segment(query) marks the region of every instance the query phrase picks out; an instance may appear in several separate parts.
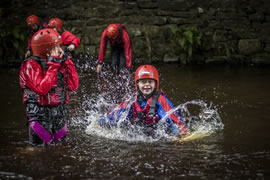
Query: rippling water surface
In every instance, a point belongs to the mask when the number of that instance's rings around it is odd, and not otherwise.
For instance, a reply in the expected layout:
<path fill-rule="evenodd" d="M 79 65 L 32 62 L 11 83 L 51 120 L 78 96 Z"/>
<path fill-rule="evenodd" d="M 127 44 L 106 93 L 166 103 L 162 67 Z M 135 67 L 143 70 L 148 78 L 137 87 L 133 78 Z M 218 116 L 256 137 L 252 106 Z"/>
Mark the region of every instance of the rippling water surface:
<path fill-rule="evenodd" d="M 232 67 L 216 66 L 178 67 L 174 64 L 156 65 L 160 73 L 161 87 L 175 106 L 177 111 L 181 112 L 187 122 L 194 121 L 200 119 L 199 123 L 193 123 L 194 136 L 184 140 L 177 139 L 167 134 L 161 130 L 156 138 L 146 136 L 139 131 L 135 133 L 129 130 L 124 131 L 119 128 L 113 129 L 100 128 L 97 124 L 97 120 L 104 111 L 130 97 L 135 90 L 133 82 L 134 73 L 117 75 L 105 69 L 103 75 L 97 76 L 91 64 L 79 65 L 80 85 L 78 92 L 72 94 L 69 106 L 70 115 L 68 136 L 64 143 L 43 147 L 30 147 L 27 143 L 27 130 L 25 113 L 18 81 L 18 70 L 1 70 L 1 99 L 0 144 L 1 148 L 0 159 L 0 179 L 152 179 L 270 179 L 270 130 L 270 69 L 254 67 Z"/>

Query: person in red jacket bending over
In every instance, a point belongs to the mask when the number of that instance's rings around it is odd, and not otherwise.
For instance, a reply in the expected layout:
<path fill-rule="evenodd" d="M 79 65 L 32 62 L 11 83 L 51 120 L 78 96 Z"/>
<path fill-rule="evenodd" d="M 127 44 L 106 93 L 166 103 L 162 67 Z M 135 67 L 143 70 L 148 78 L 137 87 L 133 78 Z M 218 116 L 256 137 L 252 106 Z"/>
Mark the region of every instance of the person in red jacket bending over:
<path fill-rule="evenodd" d="M 74 65 L 69 56 L 65 56 L 63 51 L 60 46 L 62 44 L 62 40 L 59 34 L 55 30 L 47 28 L 49 29 L 42 29 L 34 34 L 31 43 L 33 55 L 23 61 L 20 69 L 19 78 L 20 85 L 23 91 L 23 103 L 26 104 L 26 112 L 28 120 L 29 130 L 29 143 L 35 146 L 49 144 L 57 141 L 65 137 L 67 132 L 67 123 L 66 125 L 67 112 L 66 105 L 69 101 L 68 92 L 77 90 L 79 83 L 78 76 Z"/>
<path fill-rule="evenodd" d="M 63 44 L 65 47 L 64 49 L 66 54 L 70 56 L 72 57 L 70 58 L 74 57 L 74 54 L 76 47 L 77 49 L 80 44 L 80 39 L 76 36 L 70 32 L 63 29 L 63 24 L 61 19 L 57 18 L 53 18 L 49 20 L 48 27 L 53 29 L 60 33 L 63 43 Z"/>
<path fill-rule="evenodd" d="M 112 64 L 111 64 L 113 69 L 118 71 L 119 70 L 125 67 L 127 68 L 131 68 L 132 66 L 132 49 L 130 39 L 127 30 L 124 25 L 120 24 L 110 24 L 104 31 L 101 37 L 100 46 L 99 52 L 97 69 L 97 73 L 101 72 L 105 54 L 106 52 L 107 41 L 109 41 L 111 45 L 111 52 Z"/>

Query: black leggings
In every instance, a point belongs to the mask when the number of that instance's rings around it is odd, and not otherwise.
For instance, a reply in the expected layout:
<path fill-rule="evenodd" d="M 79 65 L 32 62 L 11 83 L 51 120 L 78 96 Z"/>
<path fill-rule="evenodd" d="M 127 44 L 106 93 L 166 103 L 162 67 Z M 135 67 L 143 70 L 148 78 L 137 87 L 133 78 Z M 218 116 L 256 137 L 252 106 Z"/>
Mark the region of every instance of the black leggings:
<path fill-rule="evenodd" d="M 124 69 L 126 66 L 126 62 L 124 52 L 124 48 L 114 47 L 112 47 L 111 54 L 112 63 L 111 65 L 113 70 L 118 72 L 119 71 L 122 69 Z"/>

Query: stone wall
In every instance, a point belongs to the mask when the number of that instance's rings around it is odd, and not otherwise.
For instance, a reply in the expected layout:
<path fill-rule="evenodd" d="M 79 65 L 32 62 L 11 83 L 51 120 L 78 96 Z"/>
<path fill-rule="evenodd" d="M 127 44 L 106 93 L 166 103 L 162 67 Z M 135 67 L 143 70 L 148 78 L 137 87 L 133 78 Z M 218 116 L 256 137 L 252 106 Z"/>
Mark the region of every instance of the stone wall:
<path fill-rule="evenodd" d="M 173 26 L 196 26 L 203 33 L 202 40 L 202 45 L 194 51 L 190 61 L 197 63 L 219 63 L 226 62 L 234 64 L 243 63 L 263 63 L 270 64 L 270 10 L 270 0 L 88 0 L 42 1 L 29 0 L 25 1 L 17 0 L 10 0 L 8 3 L 10 10 L 10 16 L 7 18 L 8 22 L 17 23 L 24 23 L 27 16 L 31 14 L 36 14 L 44 21 L 56 16 L 64 20 L 64 28 L 79 36 L 82 44 L 77 52 L 86 52 L 94 56 L 98 54 L 100 37 L 105 27 L 111 23 L 122 23 L 127 27 L 132 43 L 134 60 L 147 62 L 160 61 L 179 61 L 179 47 L 175 44 L 170 27 Z"/>

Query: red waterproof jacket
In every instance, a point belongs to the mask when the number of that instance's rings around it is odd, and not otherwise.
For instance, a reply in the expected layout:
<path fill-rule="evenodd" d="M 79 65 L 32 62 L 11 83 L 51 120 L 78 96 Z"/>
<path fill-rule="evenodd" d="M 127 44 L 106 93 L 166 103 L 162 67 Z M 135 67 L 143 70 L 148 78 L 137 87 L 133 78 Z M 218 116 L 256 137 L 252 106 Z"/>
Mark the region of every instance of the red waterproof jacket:
<path fill-rule="evenodd" d="M 68 95 L 68 91 L 73 91 L 77 90 L 79 83 L 78 76 L 74 65 L 69 56 L 63 64 L 52 62 L 48 62 L 47 58 L 42 60 L 46 63 L 47 67 L 48 68 L 44 68 L 37 60 L 34 60 L 33 56 L 23 62 L 21 66 L 19 77 L 20 86 L 24 91 L 23 99 L 23 103 L 26 104 L 29 97 L 29 91 L 34 92 L 36 96 L 38 104 L 44 106 L 55 106 L 68 103 L 69 99 Z M 58 80 L 59 78 L 59 74 L 63 75 L 62 76 L 63 82 L 63 88 L 59 88 Z M 63 92 L 65 97 L 63 102 L 61 102 L 60 95 L 58 95 Z M 60 58 L 59 56 L 55 58 Z"/>
<path fill-rule="evenodd" d="M 64 43 L 62 44 L 67 46 L 71 44 L 74 44 L 76 48 L 80 45 L 80 39 L 76 36 L 70 32 L 69 31 L 65 31 L 61 34 L 61 38 L 63 42 Z"/>
<path fill-rule="evenodd" d="M 116 24 L 120 27 L 121 30 L 122 28 L 120 35 L 115 39 L 110 39 L 106 34 L 106 30 L 103 31 L 100 42 L 100 48 L 99 53 L 98 62 L 102 63 L 104 61 L 104 57 L 106 52 L 107 41 L 108 41 L 112 44 L 117 45 L 120 47 L 124 48 L 125 59 L 126 61 L 126 66 L 127 68 L 131 68 L 132 66 L 132 51 L 130 39 L 128 34 L 127 30 L 124 25 L 120 24 Z"/>

